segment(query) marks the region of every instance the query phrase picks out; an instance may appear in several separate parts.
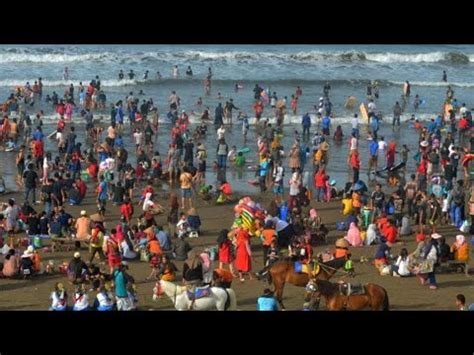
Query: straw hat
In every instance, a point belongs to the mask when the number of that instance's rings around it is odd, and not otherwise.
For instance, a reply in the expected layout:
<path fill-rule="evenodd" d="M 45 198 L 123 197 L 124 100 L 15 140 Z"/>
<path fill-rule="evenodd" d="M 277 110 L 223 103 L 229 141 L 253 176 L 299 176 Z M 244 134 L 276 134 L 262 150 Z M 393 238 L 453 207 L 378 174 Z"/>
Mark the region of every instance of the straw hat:
<path fill-rule="evenodd" d="M 324 141 L 324 142 L 321 143 L 320 148 L 320 149 L 324 151 L 328 151 L 329 149 L 329 145 L 328 143 Z"/>
<path fill-rule="evenodd" d="M 341 238 L 337 240 L 335 244 L 336 247 L 345 248 L 349 247 L 349 243 L 343 238 Z"/>
<path fill-rule="evenodd" d="M 87 215 L 87 211 L 86 210 L 82 210 L 80 213 L 81 216 L 86 216 Z"/>
<path fill-rule="evenodd" d="M 77 259 L 81 257 L 79 256 L 81 256 L 79 252 L 75 252 L 74 254 L 74 258 L 76 258 Z"/>

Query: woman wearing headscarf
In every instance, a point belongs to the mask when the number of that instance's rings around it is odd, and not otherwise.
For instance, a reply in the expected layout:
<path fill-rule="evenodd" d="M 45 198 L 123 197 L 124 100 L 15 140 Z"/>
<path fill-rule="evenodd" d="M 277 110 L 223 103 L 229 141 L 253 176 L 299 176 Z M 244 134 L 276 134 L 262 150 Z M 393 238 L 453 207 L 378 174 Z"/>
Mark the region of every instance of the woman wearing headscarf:
<path fill-rule="evenodd" d="M 209 252 L 205 251 L 204 252 L 200 254 L 201 262 L 202 260 L 203 278 L 203 283 L 209 285 L 212 283 L 213 273 L 213 263 L 211 259 L 210 258 Z"/>
<path fill-rule="evenodd" d="M 294 144 L 291 149 L 289 153 L 289 168 L 293 171 L 300 168 L 301 167 L 300 154 L 300 150 L 297 144 Z"/>
<path fill-rule="evenodd" d="M 290 189 L 289 190 L 289 197 L 288 206 L 289 210 L 292 210 L 295 206 L 297 197 L 300 192 L 301 180 L 301 179 L 300 175 L 298 171 L 295 171 L 292 175 L 292 176 L 289 182 Z"/>
<path fill-rule="evenodd" d="M 360 235 L 360 232 L 356 224 L 357 223 L 352 222 L 350 225 L 347 235 L 345 238 L 350 244 L 350 245 L 355 247 L 362 246 L 363 242 Z"/>
<path fill-rule="evenodd" d="M 373 244 L 377 239 L 377 229 L 375 224 L 370 224 L 367 229 L 366 237 L 364 241 L 364 245 L 369 246 Z"/>
<path fill-rule="evenodd" d="M 464 235 L 460 235 L 462 234 L 456 236 L 456 242 L 452 244 L 451 248 L 451 252 L 452 252 L 454 256 L 454 260 L 462 262 L 468 262 L 469 260 L 469 245 L 466 241 Z"/>
<path fill-rule="evenodd" d="M 423 286 L 428 278 L 430 289 L 435 290 L 438 288 L 437 286 L 435 274 L 435 265 L 438 261 L 439 252 L 438 247 L 438 240 L 442 237 L 439 233 L 434 233 L 426 244 L 421 254 L 423 261 L 421 265 L 421 269 L 418 274 L 419 280 Z"/>
<path fill-rule="evenodd" d="M 202 261 L 200 257 L 195 250 L 188 251 L 188 257 L 185 262 L 183 266 L 183 280 L 185 284 L 197 286 L 203 283 L 203 270 Z"/>
<path fill-rule="evenodd" d="M 229 232 L 226 228 L 220 231 L 218 239 L 217 238 L 218 246 L 219 269 L 223 269 L 224 265 L 228 265 L 231 273 L 234 274 L 233 264 L 234 258 L 232 251 L 232 243 L 228 236 Z"/>
<path fill-rule="evenodd" d="M 250 280 L 252 279 L 251 273 L 251 260 L 250 237 L 248 231 L 241 227 L 237 229 L 234 244 L 236 247 L 236 258 L 235 265 L 239 274 L 240 281 L 244 282 L 243 274 L 248 272 Z"/>

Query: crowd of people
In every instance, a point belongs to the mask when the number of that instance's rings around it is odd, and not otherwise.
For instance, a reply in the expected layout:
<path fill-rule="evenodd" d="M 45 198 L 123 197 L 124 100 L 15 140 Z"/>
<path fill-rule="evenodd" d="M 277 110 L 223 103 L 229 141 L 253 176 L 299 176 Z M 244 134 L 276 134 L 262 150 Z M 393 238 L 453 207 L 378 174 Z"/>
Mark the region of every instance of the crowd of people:
<path fill-rule="evenodd" d="M 244 168 L 249 149 L 229 148 L 226 139 L 236 108 L 232 99 L 216 107 L 214 117 L 215 137 L 206 129 L 211 120 L 209 107 L 204 110 L 193 134 L 188 112 L 181 109 L 181 99 L 174 90 L 168 98 L 169 141 L 167 153 L 162 156 L 158 150 L 157 131 L 161 128 L 158 111 L 151 98 L 142 102 L 131 93 L 110 106 L 110 122 L 95 122 L 94 113 L 106 107 L 106 97 L 98 76 L 86 87 L 71 85 L 60 99 L 55 92 L 43 101 L 53 105 L 57 116 L 57 130 L 53 138 L 57 149 L 46 151 L 41 112 L 37 113 L 33 123 L 28 112 L 35 102 L 43 100 L 41 78 L 32 86 L 18 87 L 4 103 L 0 142 L 5 148 L 17 146 L 17 183 L 24 191 L 22 202 L 10 199 L 2 207 L 0 217 L 0 240 L 4 254 L 2 276 L 30 278 L 43 273 L 64 272 L 75 288 L 70 306 L 65 283 L 58 283 L 51 295 L 52 309 L 132 310 L 138 305 L 134 278 L 128 272 L 129 261 L 149 262 L 151 271 L 146 280 L 179 281 L 178 269 L 172 260 L 185 261 L 181 278 L 189 285 L 219 284 L 229 288 L 235 276 L 242 282 L 253 273 L 251 236 L 260 238 L 264 253 L 262 269 L 256 276 L 264 277 L 270 266 L 284 255 L 305 264 L 312 262 L 314 245 L 325 243 L 329 232 L 312 203 L 341 200 L 344 220 L 336 226 L 346 232 L 345 241 L 320 258 L 346 257 L 350 262 L 350 248 L 377 245 L 374 263 L 380 273 L 403 277 L 417 275 L 423 285 L 427 280 L 431 289 L 438 288 L 435 275 L 439 264 L 462 265 L 468 272 L 469 242 L 464 235 L 473 234 L 474 196 L 470 178 L 469 162 L 473 156 L 472 116 L 465 104 L 456 108 L 453 90 L 449 87 L 441 114 L 425 125 L 414 117 L 410 122 L 419 133 L 418 150 L 412 153 L 417 164 L 414 173 L 408 170 L 409 148 L 405 145 L 397 152 L 397 141 L 387 141 L 378 133 L 382 120 L 376 106 L 380 87 L 371 88 L 367 102 L 369 157 L 360 157 L 361 133 L 358 113 L 352 118 L 348 146 L 347 168 L 351 177 L 343 189 L 337 189 L 335 180 L 329 176 L 331 143 L 340 142 L 345 135 L 340 125 L 331 136 L 333 112 L 329 82 L 323 87 L 323 95 L 315 106 L 318 123 L 316 129 L 309 113 L 302 114 L 302 135 L 295 131 L 292 146 L 286 153 L 281 140 L 289 135 L 283 124 L 287 111 L 287 97 L 280 98 L 255 85 L 252 107 L 255 113 L 256 184 L 262 194 L 272 191 L 271 203 L 265 208 L 247 196 L 236 204 L 236 220 L 229 230 L 223 228 L 217 239 L 217 251 L 211 248 L 198 252 L 189 245 L 188 238 L 201 237 L 203 223 L 197 211 L 199 203 L 213 199 L 213 187 L 208 184 L 208 152 L 204 143 L 215 138 L 215 169 L 218 186 L 215 190 L 218 203 L 235 202 L 233 188 L 225 176 L 226 169 Z M 72 261 L 56 270 L 54 264 L 42 265 L 41 254 L 53 252 L 74 248 Z M 391 247 L 412 231 L 416 234 L 417 248 L 412 253 L 403 248 L 397 258 L 391 254 Z M 71 215 L 69 206 L 81 206 L 89 194 L 94 194 L 97 208 L 92 211 L 82 210 L 78 216 Z M 438 230 L 441 225 L 452 225 L 461 232 L 450 247 Z M 82 124 L 72 119 L 78 97 L 87 136 L 84 140 L 78 132 Z M 276 303 L 269 301 L 272 291 L 266 290 L 258 301 L 259 309 L 275 309 Z M 296 115 L 302 90 L 298 86 L 290 101 L 290 110 Z M 393 110 L 393 126 L 400 125 L 400 116 L 407 110 L 397 102 Z M 250 128 L 249 119 L 239 111 L 244 145 Z M 105 226 L 104 220 L 114 209 L 120 213 L 120 222 Z M 360 168 L 368 165 L 369 188 L 361 179 Z M 264 110 L 277 119 L 274 125 L 261 118 Z M 166 215 L 168 225 L 165 229 L 156 220 L 159 215 Z M 125 136 L 133 138 L 135 149 L 126 149 Z M 89 249 L 88 260 L 82 261 L 81 250 L 85 244 Z M 88 292 L 98 292 L 93 305 L 89 305 Z M 166 184 L 170 188 L 166 198 L 160 194 Z M 404 99 L 409 100 L 410 91 L 404 88 Z M 42 247 L 46 239 L 51 239 L 51 247 Z M 206 84 L 210 91 L 211 69 Z M 388 183 L 372 183 L 378 179 Z M 214 270 L 214 260 L 220 266 Z"/>

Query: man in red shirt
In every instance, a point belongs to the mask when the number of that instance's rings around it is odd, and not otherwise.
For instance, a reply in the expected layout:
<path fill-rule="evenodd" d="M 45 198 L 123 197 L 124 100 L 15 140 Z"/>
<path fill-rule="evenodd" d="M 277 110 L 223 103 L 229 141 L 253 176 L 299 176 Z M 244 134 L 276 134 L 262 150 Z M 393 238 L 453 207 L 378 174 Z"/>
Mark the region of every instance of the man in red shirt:
<path fill-rule="evenodd" d="M 314 185 L 316 189 L 316 198 L 318 202 L 322 200 L 324 200 L 326 183 L 326 178 L 325 169 L 319 169 L 314 176 Z"/>
<path fill-rule="evenodd" d="M 350 157 L 350 164 L 353 171 L 353 183 L 355 183 L 360 180 L 359 179 L 360 162 L 359 155 L 357 150 L 353 150 Z"/>

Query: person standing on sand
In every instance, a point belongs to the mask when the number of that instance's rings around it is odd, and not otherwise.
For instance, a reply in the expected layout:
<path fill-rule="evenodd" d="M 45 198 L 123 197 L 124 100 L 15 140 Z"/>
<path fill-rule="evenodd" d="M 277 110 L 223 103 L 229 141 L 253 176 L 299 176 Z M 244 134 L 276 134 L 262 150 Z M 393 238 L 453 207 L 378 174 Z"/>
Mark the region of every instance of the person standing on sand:
<path fill-rule="evenodd" d="M 246 272 L 249 276 L 249 280 L 252 280 L 251 269 L 252 269 L 251 260 L 251 256 L 252 254 L 250 246 L 250 236 L 247 230 L 241 227 L 240 227 L 234 232 L 236 233 L 234 243 L 236 250 L 236 256 L 235 265 L 238 272 L 240 281 L 244 282 L 245 280 L 243 276 Z"/>
<path fill-rule="evenodd" d="M 189 171 L 187 167 L 184 167 L 183 172 L 180 176 L 179 181 L 180 179 L 182 198 L 182 202 L 181 209 L 186 209 L 186 208 L 190 209 L 193 207 L 192 194 L 192 180 L 193 178 Z M 188 202 L 186 205 L 186 201 Z"/>

